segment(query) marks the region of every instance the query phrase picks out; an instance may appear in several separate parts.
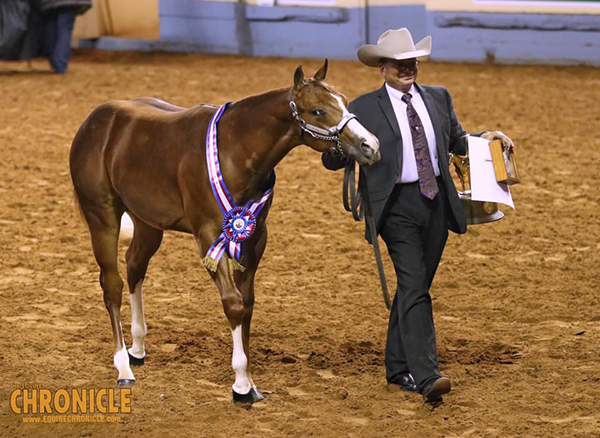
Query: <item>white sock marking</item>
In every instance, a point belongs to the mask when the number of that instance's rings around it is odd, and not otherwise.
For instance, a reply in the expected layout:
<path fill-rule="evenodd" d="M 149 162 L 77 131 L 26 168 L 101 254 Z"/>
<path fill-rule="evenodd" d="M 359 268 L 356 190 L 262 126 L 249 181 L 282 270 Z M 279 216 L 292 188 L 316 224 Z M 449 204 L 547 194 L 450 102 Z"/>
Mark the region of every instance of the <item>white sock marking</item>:
<path fill-rule="evenodd" d="M 236 374 L 236 380 L 232 387 L 237 394 L 247 394 L 252 389 L 246 372 L 248 363 L 243 347 L 242 334 L 242 326 L 240 325 L 232 330 L 233 344 L 232 367 Z"/>
<path fill-rule="evenodd" d="M 114 356 L 114 364 L 119 372 L 118 380 L 125 379 L 135 380 L 134 376 L 129 364 L 129 358 L 124 343 L 122 348 L 117 351 Z"/>
<path fill-rule="evenodd" d="M 143 280 L 140 280 L 136 286 L 135 285 L 134 293 L 130 294 L 132 317 L 131 331 L 133 340 L 132 347 L 128 350 L 131 355 L 139 359 L 145 358 L 144 338 L 145 338 L 147 331 L 147 327 L 145 321 L 143 301 L 143 295 L 142 288 Z"/>

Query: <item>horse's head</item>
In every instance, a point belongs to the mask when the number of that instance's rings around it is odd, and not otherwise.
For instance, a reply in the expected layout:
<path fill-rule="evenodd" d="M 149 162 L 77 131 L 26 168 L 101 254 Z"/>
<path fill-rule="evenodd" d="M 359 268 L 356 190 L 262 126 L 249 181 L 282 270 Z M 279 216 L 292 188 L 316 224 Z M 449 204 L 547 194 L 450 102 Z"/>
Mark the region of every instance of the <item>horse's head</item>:
<path fill-rule="evenodd" d="M 312 78 L 305 80 L 301 65 L 297 68 L 294 77 L 294 84 L 290 93 L 290 104 L 294 118 L 300 123 L 301 136 L 303 143 L 320 152 L 333 151 L 367 165 L 374 164 L 380 160 L 379 145 L 378 139 L 360 124 L 355 116 L 348 111 L 346 97 L 333 89 L 324 82 L 327 71 L 328 63 L 326 59 L 324 64 Z"/>

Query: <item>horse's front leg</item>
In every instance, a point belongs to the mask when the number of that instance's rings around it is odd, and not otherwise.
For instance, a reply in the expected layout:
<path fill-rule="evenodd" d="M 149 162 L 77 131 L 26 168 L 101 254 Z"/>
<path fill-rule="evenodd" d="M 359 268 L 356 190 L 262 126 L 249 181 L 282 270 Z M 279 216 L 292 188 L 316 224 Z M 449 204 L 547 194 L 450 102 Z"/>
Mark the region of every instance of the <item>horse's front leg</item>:
<path fill-rule="evenodd" d="M 248 368 L 249 362 L 244 345 L 243 324 L 245 319 L 246 311 L 245 301 L 243 296 L 234 283 L 230 270 L 228 256 L 224 256 L 218 264 L 215 272 L 209 271 L 221 295 L 221 299 L 224 311 L 231 327 L 233 342 L 232 367 L 236 376 L 235 381 L 232 387 L 233 397 L 233 401 L 237 403 L 252 403 L 264 399 L 253 386 L 248 374 Z"/>
<path fill-rule="evenodd" d="M 263 223 L 258 227 L 252 240 L 245 246 L 244 260 L 244 264 L 247 270 L 234 272 L 234 281 L 243 298 L 245 310 L 242 323 L 242 339 L 245 354 L 248 360 L 247 373 L 248 379 L 252 388 L 253 402 L 259 401 L 265 399 L 258 390 L 252 379 L 251 372 L 249 343 L 250 337 L 250 329 L 253 312 L 254 298 L 254 287 L 255 275 L 261 258 L 265 250 L 267 239 L 267 232 L 266 225 Z"/>

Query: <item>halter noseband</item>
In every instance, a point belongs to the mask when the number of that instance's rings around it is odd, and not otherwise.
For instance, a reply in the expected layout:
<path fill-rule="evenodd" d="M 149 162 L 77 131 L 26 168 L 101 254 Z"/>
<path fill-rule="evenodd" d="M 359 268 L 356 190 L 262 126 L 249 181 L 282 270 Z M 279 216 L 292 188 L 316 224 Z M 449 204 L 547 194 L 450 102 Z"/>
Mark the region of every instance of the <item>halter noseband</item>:
<path fill-rule="evenodd" d="M 292 116 L 300 123 L 301 133 L 305 132 L 317 139 L 327 141 L 333 141 L 336 143 L 331 148 L 330 154 L 335 155 L 345 155 L 342 149 L 340 141 L 341 132 L 351 119 L 357 119 L 357 116 L 351 113 L 346 114 L 337 125 L 326 129 L 307 123 L 300 115 L 293 99 L 293 86 L 290 90 L 290 107 L 292 111 Z"/>

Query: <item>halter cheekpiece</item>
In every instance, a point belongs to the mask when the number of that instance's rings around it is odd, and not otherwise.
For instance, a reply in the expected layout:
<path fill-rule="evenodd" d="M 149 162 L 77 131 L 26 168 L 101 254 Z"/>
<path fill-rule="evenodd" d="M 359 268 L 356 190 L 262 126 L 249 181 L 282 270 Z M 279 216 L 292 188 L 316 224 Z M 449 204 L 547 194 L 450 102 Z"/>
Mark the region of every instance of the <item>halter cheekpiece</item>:
<path fill-rule="evenodd" d="M 351 119 L 357 119 L 357 116 L 351 113 L 346 114 L 337 125 L 326 129 L 307 123 L 300 115 L 298 111 L 297 106 L 293 99 L 293 86 L 290 90 L 290 107 L 292 111 L 292 116 L 299 122 L 302 133 L 306 132 L 314 138 L 327 141 L 333 141 L 336 143 L 331 148 L 330 153 L 333 155 L 345 155 L 342 149 L 340 141 L 341 132 Z"/>

